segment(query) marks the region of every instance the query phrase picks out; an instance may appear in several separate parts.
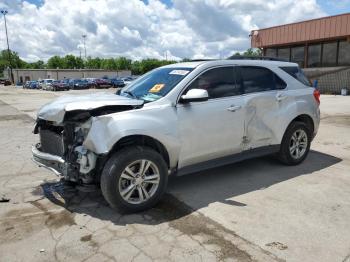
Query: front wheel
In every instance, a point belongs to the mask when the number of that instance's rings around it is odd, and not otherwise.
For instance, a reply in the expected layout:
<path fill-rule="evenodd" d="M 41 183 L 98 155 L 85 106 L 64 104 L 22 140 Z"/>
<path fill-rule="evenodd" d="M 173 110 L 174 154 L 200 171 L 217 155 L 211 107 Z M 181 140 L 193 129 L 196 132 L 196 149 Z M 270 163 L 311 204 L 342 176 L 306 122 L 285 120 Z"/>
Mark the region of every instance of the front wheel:
<path fill-rule="evenodd" d="M 311 133 L 309 129 L 305 123 L 301 122 L 292 122 L 287 129 L 283 137 L 280 149 L 279 156 L 280 161 L 288 165 L 295 165 L 299 164 L 304 161 L 307 156 L 310 149 L 311 139 Z"/>
<path fill-rule="evenodd" d="M 112 207 L 121 209 L 130 212 L 138 212 L 153 207 L 160 200 L 166 189 L 168 177 L 168 168 L 162 156 L 157 152 L 150 148 L 141 146 L 136 146 L 125 148 L 113 154 L 104 167 L 101 177 L 101 191 L 106 200 Z"/>

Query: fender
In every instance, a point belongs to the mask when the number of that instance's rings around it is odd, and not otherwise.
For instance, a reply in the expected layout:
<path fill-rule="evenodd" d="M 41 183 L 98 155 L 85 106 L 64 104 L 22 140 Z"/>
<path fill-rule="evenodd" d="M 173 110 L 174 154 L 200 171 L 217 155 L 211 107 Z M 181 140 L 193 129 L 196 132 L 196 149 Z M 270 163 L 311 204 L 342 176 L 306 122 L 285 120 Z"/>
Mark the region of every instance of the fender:
<path fill-rule="evenodd" d="M 171 168 L 176 166 L 179 157 L 180 147 L 180 141 L 177 128 L 177 116 L 174 108 L 170 105 L 166 105 L 159 107 L 158 105 L 156 111 L 152 111 L 152 107 L 138 109 L 101 116 L 96 117 L 92 117 L 91 127 L 87 135 L 83 144 L 85 148 L 97 154 L 108 154 L 115 144 L 124 137 L 134 135 L 145 135 L 154 138 L 163 144 L 167 150 L 169 155 Z M 158 115 L 167 115 L 167 119 L 158 117 Z"/>
<path fill-rule="evenodd" d="M 305 94 L 295 98 L 297 99 L 292 103 L 288 104 L 284 109 L 285 112 L 289 112 L 281 115 L 285 116 L 281 122 L 282 124 L 281 131 L 278 135 L 277 139 L 281 143 L 283 136 L 291 122 L 296 118 L 302 115 L 307 115 L 312 119 L 314 127 L 314 136 L 316 135 L 319 126 L 320 112 L 319 107 L 317 111 L 314 110 L 316 105 L 315 106 L 316 101 L 314 101 L 312 96 L 313 88 L 309 88 Z M 300 93 L 300 89 L 296 91 Z"/>

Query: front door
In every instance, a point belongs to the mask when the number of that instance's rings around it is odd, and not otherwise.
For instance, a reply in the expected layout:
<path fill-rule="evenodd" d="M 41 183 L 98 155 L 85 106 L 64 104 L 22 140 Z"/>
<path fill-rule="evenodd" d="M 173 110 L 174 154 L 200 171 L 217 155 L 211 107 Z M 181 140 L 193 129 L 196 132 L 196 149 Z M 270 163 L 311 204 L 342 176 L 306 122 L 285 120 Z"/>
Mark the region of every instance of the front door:
<path fill-rule="evenodd" d="M 235 75 L 235 67 L 231 66 L 225 67 L 220 67 L 207 70 L 195 79 L 186 90 L 184 94 L 189 90 L 194 88 L 207 90 L 210 98 L 206 101 L 186 103 L 177 105 L 177 111 L 179 127 L 179 135 L 182 143 L 178 168 L 230 155 L 241 151 L 241 145 L 243 136 L 244 108 L 244 101 L 241 96 L 241 86 L 236 84 Z"/>

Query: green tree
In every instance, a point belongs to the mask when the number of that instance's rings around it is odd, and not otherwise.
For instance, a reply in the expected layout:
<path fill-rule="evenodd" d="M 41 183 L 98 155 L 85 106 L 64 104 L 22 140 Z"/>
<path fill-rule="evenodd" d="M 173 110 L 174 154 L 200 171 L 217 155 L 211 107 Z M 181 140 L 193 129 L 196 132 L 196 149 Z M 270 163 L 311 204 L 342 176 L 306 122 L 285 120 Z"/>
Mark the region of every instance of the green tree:
<path fill-rule="evenodd" d="M 107 59 L 103 59 L 101 67 L 103 68 L 101 69 L 111 70 L 115 70 L 117 67 L 114 59 L 113 58 L 109 58 Z"/>
<path fill-rule="evenodd" d="M 45 64 L 44 61 L 40 60 L 38 60 L 38 61 L 30 63 L 27 64 L 26 68 L 31 69 L 43 69 L 45 68 Z"/>
<path fill-rule="evenodd" d="M 63 67 L 61 68 L 70 69 L 78 68 L 77 66 L 76 57 L 73 55 L 66 55 L 65 57 L 61 58 L 63 61 Z"/>
<path fill-rule="evenodd" d="M 49 58 L 47 64 L 47 68 L 51 69 L 62 68 L 60 69 L 64 68 L 65 64 L 63 59 L 61 57 L 57 56 L 52 56 L 54 57 Z"/>
<path fill-rule="evenodd" d="M 246 50 L 243 54 L 245 56 L 261 56 L 262 54 L 262 53 L 261 49 L 256 49 L 250 48 Z"/>
<path fill-rule="evenodd" d="M 83 59 L 79 57 L 76 57 L 76 68 L 79 68 L 80 69 L 85 67 L 85 64 Z"/>
<path fill-rule="evenodd" d="M 99 58 L 98 57 L 94 58 L 88 57 L 86 62 L 85 63 L 86 68 L 93 69 L 101 69 L 102 60 Z"/>
<path fill-rule="evenodd" d="M 133 75 L 138 75 L 142 74 L 141 69 L 141 62 L 139 61 L 133 61 L 131 65 L 131 71 Z"/>
<path fill-rule="evenodd" d="M 12 68 L 26 68 L 28 64 L 19 57 L 17 52 L 14 52 L 10 50 L 10 52 L 9 53 L 7 49 L 6 50 L 2 50 L 0 53 L 0 73 L 2 74 L 4 70 L 8 67 L 10 67 L 9 59 L 9 55 L 11 59 L 11 64 Z"/>
<path fill-rule="evenodd" d="M 132 61 L 131 60 L 126 58 L 127 57 L 119 57 L 115 59 L 116 69 L 121 70 L 130 70 L 131 68 Z"/>

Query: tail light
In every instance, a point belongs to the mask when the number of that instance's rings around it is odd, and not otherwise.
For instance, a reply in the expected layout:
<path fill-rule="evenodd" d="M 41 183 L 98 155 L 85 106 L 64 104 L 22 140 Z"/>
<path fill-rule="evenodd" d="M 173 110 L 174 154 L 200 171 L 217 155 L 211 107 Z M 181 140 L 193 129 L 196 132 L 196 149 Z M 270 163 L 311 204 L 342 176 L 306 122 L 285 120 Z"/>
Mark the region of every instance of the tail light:
<path fill-rule="evenodd" d="M 318 89 L 314 89 L 314 90 L 313 94 L 315 99 L 318 104 L 320 104 L 320 91 Z"/>

